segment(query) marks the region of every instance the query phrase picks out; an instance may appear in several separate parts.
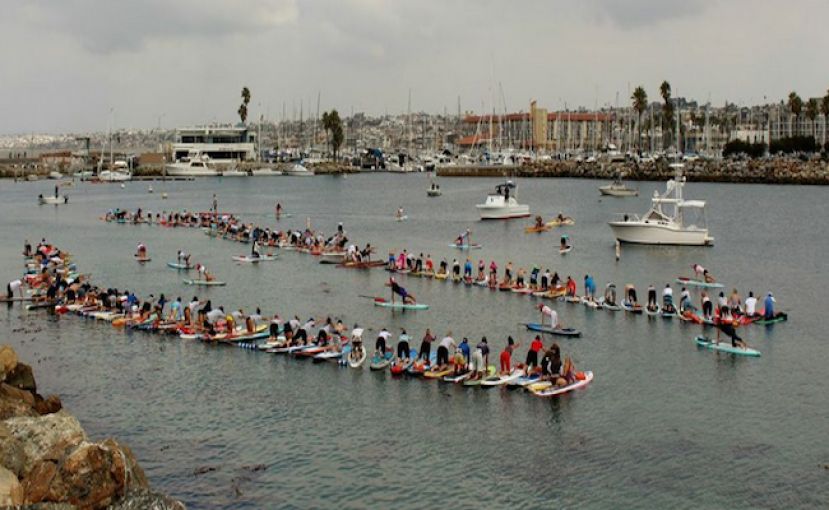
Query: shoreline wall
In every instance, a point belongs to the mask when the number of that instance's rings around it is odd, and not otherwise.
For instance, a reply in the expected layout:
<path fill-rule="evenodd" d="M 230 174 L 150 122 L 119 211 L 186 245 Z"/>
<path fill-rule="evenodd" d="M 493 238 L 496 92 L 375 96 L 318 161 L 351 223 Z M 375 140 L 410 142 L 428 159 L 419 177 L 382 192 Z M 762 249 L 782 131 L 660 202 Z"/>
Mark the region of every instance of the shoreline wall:
<path fill-rule="evenodd" d="M 60 399 L 55 394 L 45 398 L 38 394 L 35 380 L 30 366 L 18 361 L 15 351 L 9 345 L 0 345 L 0 507 L 13 506 L 22 508 L 66 510 L 78 508 L 95 510 L 109 508 L 122 510 L 144 508 L 153 508 L 159 510 L 184 510 L 184 504 L 151 490 L 145 475 L 129 447 L 113 439 L 94 442 L 90 440 L 76 418 L 63 409 Z"/>
<path fill-rule="evenodd" d="M 452 166 L 437 168 L 437 175 L 441 177 L 504 177 L 549 178 L 562 177 L 610 180 L 620 173 L 628 180 L 645 181 L 664 181 L 674 176 L 674 170 L 664 161 L 644 164 L 628 163 L 588 163 L 568 161 L 546 161 L 517 166 Z M 771 159 L 767 160 L 727 161 L 708 161 L 686 162 L 683 171 L 688 181 L 695 182 L 747 183 L 779 184 L 829 185 L 829 165 L 823 160 L 798 161 L 786 159 Z"/>

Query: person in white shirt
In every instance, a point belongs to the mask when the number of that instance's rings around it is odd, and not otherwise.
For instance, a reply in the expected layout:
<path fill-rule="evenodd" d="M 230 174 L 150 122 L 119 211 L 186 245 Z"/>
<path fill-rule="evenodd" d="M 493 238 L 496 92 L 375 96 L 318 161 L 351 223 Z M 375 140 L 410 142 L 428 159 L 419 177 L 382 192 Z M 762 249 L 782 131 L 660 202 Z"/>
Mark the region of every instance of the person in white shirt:
<path fill-rule="evenodd" d="M 453 352 L 457 345 L 451 335 L 451 331 L 449 331 L 445 337 L 440 341 L 437 351 L 437 356 L 436 363 L 439 369 L 445 369 L 449 363 L 449 353 L 451 349 Z"/>
<path fill-rule="evenodd" d="M 384 327 L 378 334 L 375 345 L 376 354 L 380 355 L 384 355 L 391 335 Z"/>
<path fill-rule="evenodd" d="M 23 298 L 23 293 L 22 289 L 23 285 L 23 281 L 19 279 L 10 281 L 7 285 L 7 299 L 12 300 L 10 299 L 14 298 L 15 293 L 19 293 L 20 297 Z"/>
<path fill-rule="evenodd" d="M 545 316 L 550 317 L 550 326 L 552 329 L 556 329 L 560 328 L 557 312 L 549 307 L 541 303 L 537 306 L 542 315 L 541 320 L 541 324 L 543 325 Z"/>
<path fill-rule="evenodd" d="M 745 308 L 746 316 L 751 317 L 756 316 L 756 310 L 757 300 L 752 291 L 750 291 L 748 296 L 745 301 Z"/>

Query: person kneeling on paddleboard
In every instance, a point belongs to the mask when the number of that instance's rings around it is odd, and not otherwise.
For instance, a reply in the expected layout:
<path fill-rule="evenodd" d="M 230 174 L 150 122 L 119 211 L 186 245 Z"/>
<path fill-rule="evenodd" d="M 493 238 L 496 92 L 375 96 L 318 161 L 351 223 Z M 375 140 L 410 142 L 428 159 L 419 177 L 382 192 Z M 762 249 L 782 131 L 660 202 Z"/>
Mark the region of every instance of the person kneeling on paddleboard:
<path fill-rule="evenodd" d="M 410 355 L 409 337 L 406 332 L 406 330 L 401 328 L 401 332 L 399 336 L 399 341 L 397 347 L 397 356 L 398 360 L 408 360 Z"/>
<path fill-rule="evenodd" d="M 399 295 L 401 297 L 403 304 L 416 304 L 416 300 L 414 295 L 408 293 L 405 288 L 401 287 L 396 281 L 394 277 L 390 277 L 389 282 L 385 285 L 391 288 L 391 300 L 393 305 L 395 302 L 395 295 Z"/>
<path fill-rule="evenodd" d="M 727 313 L 727 307 L 722 307 L 720 317 L 714 324 L 717 329 L 717 336 L 716 343 L 719 343 L 720 337 L 720 332 L 721 332 L 729 336 L 733 347 L 747 348 L 747 344 L 736 334 L 736 329 L 739 325 L 739 319 L 725 319 L 724 317 Z"/>
<path fill-rule="evenodd" d="M 355 361 L 359 360 L 362 355 L 363 348 L 362 341 L 363 329 L 356 324 L 355 324 L 351 332 L 351 341 L 352 345 L 351 358 L 354 362 Z"/>

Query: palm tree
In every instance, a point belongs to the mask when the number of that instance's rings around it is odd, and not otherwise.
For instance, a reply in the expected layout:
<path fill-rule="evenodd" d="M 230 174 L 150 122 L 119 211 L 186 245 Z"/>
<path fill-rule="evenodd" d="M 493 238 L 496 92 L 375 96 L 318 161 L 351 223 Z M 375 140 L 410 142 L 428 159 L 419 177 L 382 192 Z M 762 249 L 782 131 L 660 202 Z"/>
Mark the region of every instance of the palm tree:
<path fill-rule="evenodd" d="M 647 107 L 647 94 L 642 86 L 637 86 L 631 97 L 633 109 L 637 112 L 638 142 L 638 149 L 641 150 L 641 127 L 642 115 Z"/>
<path fill-rule="evenodd" d="M 788 97 L 788 101 L 787 105 L 790 111 L 795 117 L 795 130 L 799 121 L 799 117 L 802 111 L 803 106 L 803 102 L 796 92 L 792 91 Z M 790 128 L 790 135 L 792 134 Z"/>
<path fill-rule="evenodd" d="M 826 144 L 826 136 L 827 128 L 829 128 L 829 89 L 826 94 L 821 100 L 820 105 L 820 111 L 824 116 L 823 139 L 823 143 L 824 149 Z"/>
<path fill-rule="evenodd" d="M 250 91 L 247 86 L 243 86 L 241 93 L 242 103 L 237 111 L 240 117 L 242 123 L 244 124 L 247 118 L 248 112 L 248 105 L 250 101 L 251 96 Z"/>
<path fill-rule="evenodd" d="M 672 134 L 674 122 L 674 107 L 671 98 L 672 91 L 669 82 L 663 81 L 660 87 L 660 94 L 664 102 L 662 110 L 662 125 L 663 133 L 667 133 L 668 137 L 663 134 L 663 149 L 666 149 L 672 140 Z"/>
<path fill-rule="evenodd" d="M 814 98 L 810 98 L 806 104 L 806 117 L 810 120 L 812 129 L 812 135 L 817 143 L 816 134 L 816 119 L 818 115 L 818 101 Z"/>

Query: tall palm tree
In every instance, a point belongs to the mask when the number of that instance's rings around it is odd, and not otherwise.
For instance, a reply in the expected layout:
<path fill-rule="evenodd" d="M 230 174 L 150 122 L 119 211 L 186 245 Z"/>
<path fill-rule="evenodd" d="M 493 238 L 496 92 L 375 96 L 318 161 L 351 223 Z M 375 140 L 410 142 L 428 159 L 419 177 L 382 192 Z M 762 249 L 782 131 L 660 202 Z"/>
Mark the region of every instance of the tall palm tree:
<path fill-rule="evenodd" d="M 662 111 L 663 146 L 665 150 L 671 142 L 674 122 L 674 107 L 671 98 L 672 91 L 669 82 L 663 81 L 660 87 L 660 94 L 664 103 Z M 668 136 L 663 135 L 667 132 Z"/>
<path fill-rule="evenodd" d="M 637 148 L 641 151 L 641 131 L 642 115 L 647 107 L 647 94 L 642 86 L 637 86 L 631 97 L 633 109 L 637 112 L 637 117 L 638 137 Z"/>
<path fill-rule="evenodd" d="M 824 117 L 823 140 L 823 145 L 825 149 L 826 144 L 826 140 L 827 128 L 829 128 L 829 89 L 826 94 L 821 100 L 820 105 L 820 111 Z"/>
<path fill-rule="evenodd" d="M 816 98 L 810 98 L 806 104 L 806 117 L 811 121 L 812 135 L 817 143 L 816 134 L 816 119 L 818 115 L 818 102 Z"/>
<path fill-rule="evenodd" d="M 251 96 L 249 88 L 247 86 L 243 86 L 241 93 L 242 103 L 237 111 L 243 124 L 245 123 L 247 118 L 248 112 L 248 105 L 250 101 Z"/>
<path fill-rule="evenodd" d="M 799 117 L 802 111 L 803 105 L 803 101 L 796 92 L 792 91 L 788 97 L 788 101 L 787 105 L 790 111 L 795 117 L 795 129 L 797 129 L 797 125 L 799 121 Z M 792 134 L 790 128 L 790 135 Z"/>

